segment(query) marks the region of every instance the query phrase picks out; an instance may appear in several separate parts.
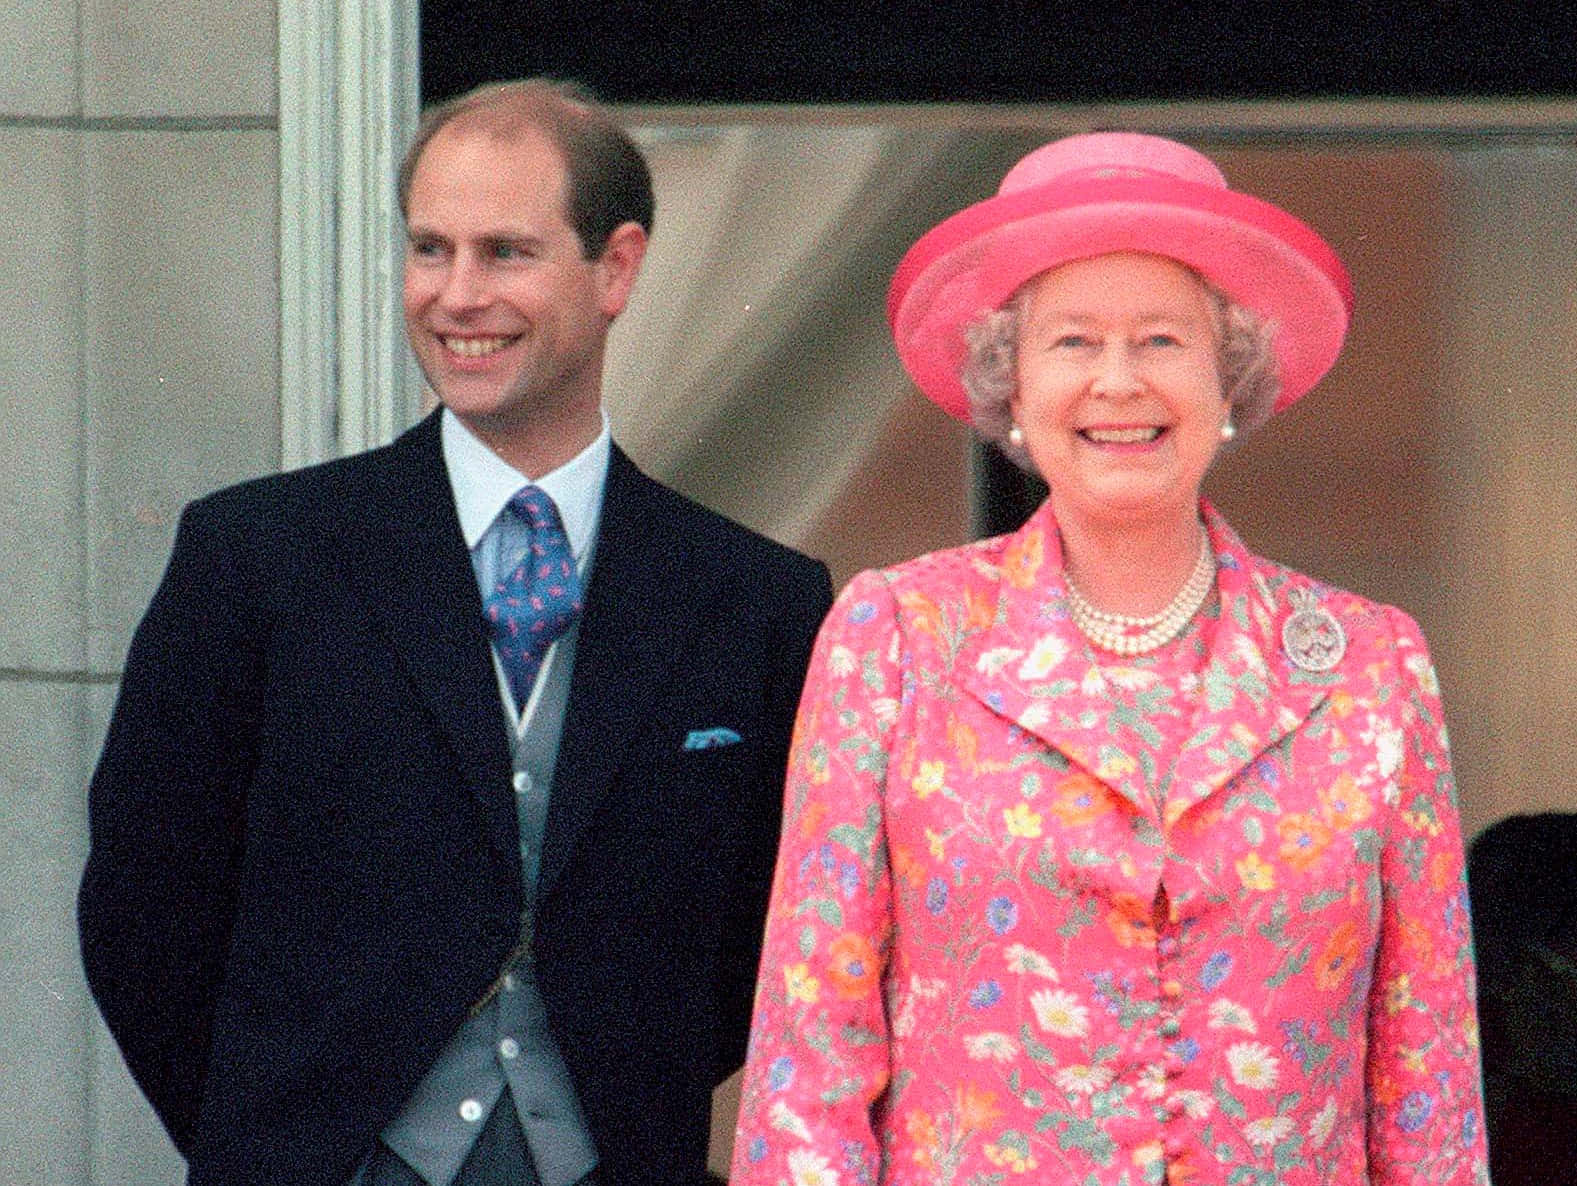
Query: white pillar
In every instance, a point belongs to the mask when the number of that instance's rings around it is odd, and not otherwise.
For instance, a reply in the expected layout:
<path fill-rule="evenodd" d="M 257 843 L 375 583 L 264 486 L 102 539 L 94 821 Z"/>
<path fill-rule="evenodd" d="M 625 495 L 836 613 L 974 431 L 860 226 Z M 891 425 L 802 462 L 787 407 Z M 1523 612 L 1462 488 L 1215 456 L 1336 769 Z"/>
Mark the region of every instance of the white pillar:
<path fill-rule="evenodd" d="M 402 228 L 393 176 L 418 116 L 418 4 L 409 0 L 279 0 L 281 373 L 282 463 L 289 469 L 387 442 L 418 416 L 420 385 L 404 344 L 399 303 Z"/>

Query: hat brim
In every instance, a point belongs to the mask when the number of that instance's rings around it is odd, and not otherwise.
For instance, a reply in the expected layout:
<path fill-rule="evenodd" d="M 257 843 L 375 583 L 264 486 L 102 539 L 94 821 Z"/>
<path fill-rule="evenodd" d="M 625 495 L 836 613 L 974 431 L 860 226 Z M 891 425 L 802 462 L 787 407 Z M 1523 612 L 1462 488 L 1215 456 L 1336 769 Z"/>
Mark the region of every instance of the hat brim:
<path fill-rule="evenodd" d="M 1306 393 L 1330 369 L 1339 354 L 1351 316 L 1353 291 L 1345 268 L 1330 246 L 1310 227 L 1278 207 L 1247 194 L 1174 178 L 1124 176 L 1051 182 L 986 199 L 944 220 L 913 245 L 900 262 L 888 294 L 888 318 L 901 362 L 923 393 L 952 415 L 968 422 L 971 408 L 960 377 L 967 353 L 963 329 L 984 313 L 1001 307 L 1026 281 L 1061 264 L 1115 252 L 1137 252 L 1170 257 L 1194 269 L 1233 300 L 1273 323 L 1281 389 L 1274 408 L 1278 412 Z"/>

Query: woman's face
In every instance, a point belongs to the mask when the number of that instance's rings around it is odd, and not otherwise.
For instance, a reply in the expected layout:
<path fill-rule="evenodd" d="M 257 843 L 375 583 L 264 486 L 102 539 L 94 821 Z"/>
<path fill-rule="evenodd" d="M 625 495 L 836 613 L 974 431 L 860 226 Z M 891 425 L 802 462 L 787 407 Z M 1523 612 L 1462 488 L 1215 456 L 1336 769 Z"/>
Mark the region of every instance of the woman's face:
<path fill-rule="evenodd" d="M 1171 515 L 1195 515 L 1201 482 L 1219 446 L 1228 408 L 1221 387 L 1218 358 L 1219 330 L 1211 298 L 1197 274 L 1168 257 L 1119 252 L 1062 265 L 1031 280 L 1022 293 L 1014 416 L 1025 437 L 1025 446 L 1049 486 L 1056 515 L 1107 525 L 1137 524 Z"/>

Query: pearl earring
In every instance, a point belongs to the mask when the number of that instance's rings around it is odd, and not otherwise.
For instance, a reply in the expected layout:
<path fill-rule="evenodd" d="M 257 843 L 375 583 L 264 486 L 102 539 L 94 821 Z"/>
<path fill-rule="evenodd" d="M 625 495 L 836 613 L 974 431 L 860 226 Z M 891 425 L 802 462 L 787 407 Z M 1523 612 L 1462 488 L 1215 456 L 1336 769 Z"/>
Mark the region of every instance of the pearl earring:
<path fill-rule="evenodd" d="M 1220 438 L 1223 443 L 1230 442 L 1234 439 L 1237 434 L 1237 430 L 1235 425 L 1229 417 L 1223 424 L 1220 430 Z"/>
<path fill-rule="evenodd" d="M 1024 446 L 1025 438 L 1022 428 L 1016 423 L 1011 425 L 1007 438 L 1009 443 L 1016 448 L 1021 448 Z"/>

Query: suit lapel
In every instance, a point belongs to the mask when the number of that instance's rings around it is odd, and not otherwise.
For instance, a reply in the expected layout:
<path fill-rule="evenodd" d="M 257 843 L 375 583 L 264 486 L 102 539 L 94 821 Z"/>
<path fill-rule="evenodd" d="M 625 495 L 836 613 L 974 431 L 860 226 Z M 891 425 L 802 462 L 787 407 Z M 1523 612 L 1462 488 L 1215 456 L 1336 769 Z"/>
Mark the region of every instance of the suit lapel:
<path fill-rule="evenodd" d="M 545 828 L 538 894 L 544 896 L 551 890 L 612 783 L 625 754 L 640 749 L 640 734 L 652 724 L 651 708 L 671 676 L 700 606 L 702 591 L 693 587 L 686 557 L 693 544 L 675 525 L 664 491 L 615 447 L 611 458 L 594 557 Z"/>
<path fill-rule="evenodd" d="M 438 414 L 434 413 L 388 448 L 386 464 L 372 470 L 366 499 L 355 509 L 348 532 L 346 580 L 366 586 L 369 604 L 410 678 L 413 693 L 422 698 L 454 750 L 459 774 L 482 810 L 489 839 L 506 863 L 518 863 L 514 803 L 509 791 L 511 763 L 499 692 L 482 623 L 480 597 L 459 524 L 441 450 Z M 378 698 L 396 693 L 394 689 L 369 688 L 370 711 L 377 711 Z"/>

